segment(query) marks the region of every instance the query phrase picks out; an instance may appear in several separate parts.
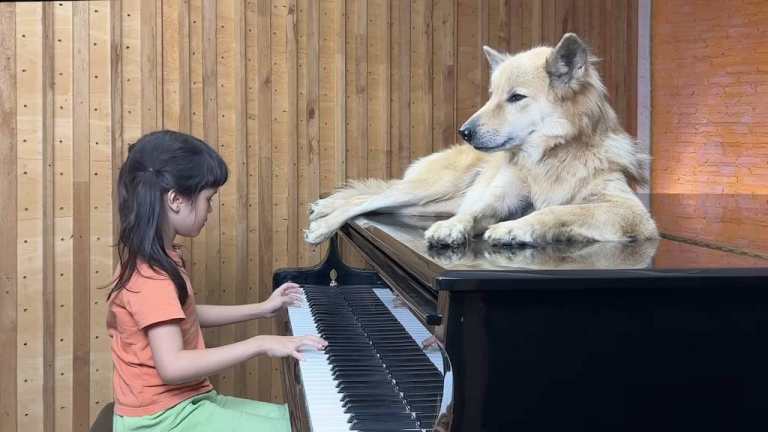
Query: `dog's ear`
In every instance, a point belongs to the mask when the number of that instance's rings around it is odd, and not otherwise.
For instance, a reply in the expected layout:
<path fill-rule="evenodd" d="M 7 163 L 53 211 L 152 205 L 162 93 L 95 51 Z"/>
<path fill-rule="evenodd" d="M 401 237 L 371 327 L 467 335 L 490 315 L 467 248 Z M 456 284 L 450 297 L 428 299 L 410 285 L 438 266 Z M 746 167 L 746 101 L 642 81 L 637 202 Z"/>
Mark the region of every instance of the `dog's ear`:
<path fill-rule="evenodd" d="M 587 47 L 578 36 L 572 33 L 567 33 L 562 38 L 556 47 L 548 57 L 546 63 L 546 71 L 553 87 L 558 88 L 570 87 L 574 91 L 586 73 L 589 62 L 589 53 Z"/>
<path fill-rule="evenodd" d="M 496 51 L 490 47 L 483 45 L 483 51 L 487 57 L 492 73 L 506 58 L 504 55 Z"/>

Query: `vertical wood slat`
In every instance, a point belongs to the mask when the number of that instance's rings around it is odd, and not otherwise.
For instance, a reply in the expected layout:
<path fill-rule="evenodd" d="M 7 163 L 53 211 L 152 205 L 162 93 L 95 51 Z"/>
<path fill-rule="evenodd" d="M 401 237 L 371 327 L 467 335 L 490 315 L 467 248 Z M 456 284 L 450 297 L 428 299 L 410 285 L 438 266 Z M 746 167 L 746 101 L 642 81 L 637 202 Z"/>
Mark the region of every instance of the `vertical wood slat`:
<path fill-rule="evenodd" d="M 127 146 L 135 142 L 142 134 L 142 120 L 143 116 L 142 101 L 142 70 L 140 33 L 141 29 L 141 23 L 140 2 L 120 2 L 122 11 L 121 22 L 121 39 L 120 44 L 123 55 L 120 59 L 123 81 L 121 86 L 123 94 L 122 107 L 120 115 L 122 119 L 122 130 L 124 141 L 121 152 L 123 155 L 127 155 Z"/>
<path fill-rule="evenodd" d="M 89 388 L 91 371 L 90 360 L 90 302 L 90 282 L 90 257 L 91 253 L 90 240 L 90 138 L 89 117 L 90 111 L 89 84 L 89 47 L 90 43 L 89 24 L 89 5 L 85 3 L 73 3 L 73 10 L 73 103 L 73 189 L 73 287 L 73 329 L 73 381 L 72 430 L 87 430 L 90 417 L 90 391 L 82 391 Z"/>
<path fill-rule="evenodd" d="M 110 1 L 105 0 L 89 2 L 89 25 L 90 43 L 88 87 L 90 103 L 89 117 L 90 137 L 89 147 L 90 171 L 89 189 L 91 206 L 90 231 L 91 254 L 90 275 L 90 323 L 91 329 L 90 350 L 91 372 L 91 400 L 89 422 L 93 421 L 105 404 L 112 400 L 110 385 L 112 381 L 112 364 L 110 348 L 104 320 L 107 312 L 104 287 L 108 284 L 113 271 L 112 228 L 112 157 L 110 99 L 111 92 L 110 61 Z"/>
<path fill-rule="evenodd" d="M 522 16 L 523 32 L 522 45 L 521 49 L 525 50 L 531 47 L 542 44 L 543 39 L 541 23 L 542 19 L 542 4 L 541 0 L 536 0 L 530 1 L 524 0 L 522 7 Z"/>
<path fill-rule="evenodd" d="M 367 132 L 367 33 L 368 29 L 367 18 L 368 2 L 350 1 L 346 3 L 346 23 L 348 36 L 346 42 L 346 113 L 347 119 L 346 134 L 347 138 L 346 157 L 346 179 L 367 178 L 368 167 L 367 158 L 368 151 Z"/>
<path fill-rule="evenodd" d="M 524 7 L 528 2 L 525 0 L 508 0 L 508 17 L 507 21 L 509 29 L 508 36 L 509 37 L 507 49 L 508 52 L 513 53 L 521 51 L 526 48 L 523 40 L 525 31 L 524 12 Z"/>
<path fill-rule="evenodd" d="M 113 222 L 112 237 L 115 244 L 119 236 L 119 218 L 117 189 L 119 169 L 125 157 L 123 137 L 123 49 L 122 45 L 123 17 L 123 7 L 122 2 L 112 2 L 110 6 L 109 22 L 110 22 L 109 50 L 110 66 L 111 90 L 110 94 L 111 154 L 111 169 L 112 175 L 111 180 L 113 185 L 112 192 L 112 218 Z M 112 255 L 113 269 L 119 261 L 117 253 L 117 248 L 113 248 Z"/>
<path fill-rule="evenodd" d="M 480 64 L 478 66 L 480 70 L 480 89 L 481 94 L 480 99 L 484 103 L 487 98 L 485 96 L 490 85 L 490 71 L 489 64 L 486 57 L 482 51 L 482 47 L 489 44 L 491 35 L 494 31 L 488 27 L 495 22 L 489 15 L 492 11 L 490 2 L 494 0 L 480 0 L 476 3 L 479 9 L 479 21 L 478 25 L 479 33 L 479 44 L 474 47 L 480 54 L 479 59 Z"/>
<path fill-rule="evenodd" d="M 159 126 L 157 122 L 158 115 L 157 94 L 157 55 L 158 37 L 156 3 L 163 0 L 140 0 L 140 43 L 142 104 L 141 105 L 141 130 L 143 134 L 156 130 Z"/>
<path fill-rule="evenodd" d="M 42 243 L 42 300 L 41 304 L 43 339 L 42 409 L 43 421 L 43 432 L 53 432 L 55 425 L 55 338 L 55 292 L 54 288 L 55 252 L 54 234 L 55 230 L 54 189 L 54 165 L 55 161 L 54 144 L 54 61 L 54 3 L 43 3 L 42 8 L 42 59 L 42 75 L 41 79 L 42 89 L 42 141 Z"/>
<path fill-rule="evenodd" d="M 485 98 L 485 94 L 482 89 L 481 70 L 481 61 L 485 61 L 480 48 L 481 38 L 480 19 L 480 9 L 477 1 L 471 0 L 457 0 L 457 17 L 462 17 L 457 22 L 456 32 L 457 36 L 457 42 L 456 56 L 461 60 L 457 63 L 456 112 L 456 124 L 454 128 L 458 129 L 481 105 Z"/>
<path fill-rule="evenodd" d="M 337 26 L 336 35 L 336 62 L 335 87 L 336 91 L 335 130 L 334 136 L 336 144 L 336 186 L 342 186 L 346 180 L 347 164 L 347 140 L 346 125 L 347 121 L 346 86 L 346 65 L 347 61 L 346 46 L 347 35 L 346 12 L 346 4 L 348 0 L 336 0 L 335 18 Z"/>
<path fill-rule="evenodd" d="M 639 72 L 638 65 L 639 35 L 638 31 L 639 7 L 639 0 L 629 0 L 625 7 L 624 19 L 626 23 L 626 49 L 624 65 L 618 70 L 623 70 L 623 76 L 616 78 L 622 80 L 624 87 L 623 93 L 624 105 L 624 116 L 622 123 L 625 127 L 628 133 L 633 137 L 638 136 L 637 114 L 638 106 L 638 76 Z M 621 95 L 616 94 L 617 99 L 622 100 Z"/>
<path fill-rule="evenodd" d="M 0 195 L 3 196 L 4 205 L 0 206 L 0 235 L 10 247 L 0 248 L 0 345 L 4 347 L 0 352 L 0 361 L 3 366 L 0 370 L 0 394 L 4 395 L 0 400 L 0 432 L 15 432 L 17 428 L 17 392 L 18 352 L 17 343 L 18 323 L 17 306 L 18 292 L 17 267 L 18 263 L 17 236 L 17 138 L 16 123 L 17 119 L 16 32 L 16 4 L 3 2 L 0 6 Z"/>
<path fill-rule="evenodd" d="M 488 37 L 487 44 L 493 48 L 500 52 L 508 52 L 510 44 L 510 37 L 511 31 L 519 29 L 513 29 L 509 22 L 511 15 L 512 0 L 489 0 L 488 9 Z"/>
<path fill-rule="evenodd" d="M 369 1 L 367 14 L 368 32 L 366 52 L 372 54 L 368 56 L 367 67 L 367 106 L 368 112 L 366 120 L 367 128 L 368 154 L 368 176 L 376 178 L 387 178 L 390 171 L 391 158 L 389 130 L 390 116 L 390 104 L 389 91 L 390 71 L 389 20 L 390 7 L 388 1 L 384 0 Z"/>
<path fill-rule="evenodd" d="M 165 129 L 180 130 L 180 112 L 182 108 L 180 97 L 181 84 L 180 79 L 181 70 L 180 59 L 180 42 L 182 38 L 180 34 L 180 13 L 181 7 L 180 0 L 161 0 L 161 15 L 163 19 L 163 25 L 160 29 L 160 37 L 163 47 L 162 66 L 158 68 L 161 74 L 162 104 L 159 105 L 163 121 L 158 127 Z"/>
<path fill-rule="evenodd" d="M 298 8 L 298 84 L 299 91 L 298 102 L 298 161 L 299 197 L 298 220 L 300 234 L 308 225 L 309 206 L 320 196 L 320 142 L 319 119 L 319 71 L 320 63 L 319 18 L 319 5 L 315 1 L 300 0 Z M 299 245 L 299 265 L 305 266 L 314 264 L 320 260 L 320 247 L 312 245 Z"/>
<path fill-rule="evenodd" d="M 54 15 L 54 35 L 55 39 L 54 68 L 54 88 L 55 92 L 54 109 L 54 205 L 55 219 L 54 223 L 55 261 L 54 265 L 55 293 L 55 329 L 53 334 L 55 342 L 55 430 L 70 430 L 72 426 L 73 378 L 73 269 L 73 137 L 73 16 L 72 3 L 56 3 Z"/>
<path fill-rule="evenodd" d="M 411 72 L 410 77 L 411 93 L 411 152 L 410 159 L 414 160 L 432 153 L 432 111 L 433 107 L 432 98 L 432 2 L 428 0 L 412 1 L 411 8 Z"/>
<path fill-rule="evenodd" d="M 410 113 L 411 101 L 410 71 L 411 67 L 411 0 L 396 0 L 391 3 L 391 21 L 390 32 L 392 65 L 390 83 L 391 103 L 393 114 L 390 119 L 390 146 L 392 163 L 389 178 L 398 178 L 402 176 L 411 159 L 411 146 L 410 142 L 411 130 L 411 117 Z"/>
<path fill-rule="evenodd" d="M 432 47 L 433 77 L 432 81 L 433 93 L 432 113 L 433 119 L 432 147 L 435 152 L 449 147 L 457 142 L 457 135 L 455 127 L 455 109 L 456 87 L 455 81 L 456 73 L 455 45 L 456 41 L 454 29 L 456 18 L 454 6 L 455 2 L 434 2 L 432 20 L 433 42 Z"/>
<path fill-rule="evenodd" d="M 337 68 L 337 43 L 343 32 L 344 25 L 339 22 L 337 14 L 338 4 L 344 0 L 330 0 L 319 3 L 318 21 L 322 20 L 322 26 L 318 22 L 319 42 L 319 69 L 323 79 L 318 80 L 319 90 L 318 113 L 319 121 L 320 195 L 324 196 L 331 193 L 340 183 L 340 176 L 338 168 L 343 162 L 343 158 L 338 157 L 338 150 L 341 144 L 337 136 L 337 115 L 339 111 L 337 96 L 340 92 L 338 85 L 340 71 Z"/>
<path fill-rule="evenodd" d="M 345 3 L 345 26 L 346 36 L 344 49 L 345 53 L 345 62 L 343 66 L 345 70 L 345 114 L 346 118 L 345 129 L 345 151 L 344 155 L 345 165 L 344 181 L 368 177 L 368 141 L 367 68 L 367 64 L 368 2 L 349 1 Z M 361 267 L 365 264 L 359 258 L 349 243 L 345 239 L 340 242 L 341 258 L 355 267 Z"/>
<path fill-rule="evenodd" d="M 17 311 L 18 320 L 17 347 L 18 352 L 17 399 L 18 429 L 42 430 L 44 426 L 44 364 L 44 334 L 43 297 L 44 283 L 42 275 L 43 268 L 44 200 L 44 147 L 42 129 L 44 120 L 43 69 L 42 53 L 43 45 L 43 9 L 41 4 L 17 4 L 16 12 L 17 46 L 17 94 L 24 96 L 17 99 L 17 171 L 19 175 L 17 187 L 18 200 L 17 215 L 18 240 L 17 244 L 19 280 L 18 284 Z"/>

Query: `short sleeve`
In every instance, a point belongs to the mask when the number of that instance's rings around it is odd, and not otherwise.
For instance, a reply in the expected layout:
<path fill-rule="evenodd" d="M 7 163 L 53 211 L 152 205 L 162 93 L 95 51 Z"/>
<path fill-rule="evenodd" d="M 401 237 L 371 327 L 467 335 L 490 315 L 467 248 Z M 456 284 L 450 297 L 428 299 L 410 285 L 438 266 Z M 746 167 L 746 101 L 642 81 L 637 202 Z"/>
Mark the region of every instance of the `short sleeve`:
<path fill-rule="evenodd" d="M 128 310 L 133 316 L 139 328 L 143 329 L 153 324 L 166 321 L 187 318 L 180 304 L 175 285 L 165 274 L 158 274 L 142 266 L 141 271 L 137 270 L 124 293 Z"/>

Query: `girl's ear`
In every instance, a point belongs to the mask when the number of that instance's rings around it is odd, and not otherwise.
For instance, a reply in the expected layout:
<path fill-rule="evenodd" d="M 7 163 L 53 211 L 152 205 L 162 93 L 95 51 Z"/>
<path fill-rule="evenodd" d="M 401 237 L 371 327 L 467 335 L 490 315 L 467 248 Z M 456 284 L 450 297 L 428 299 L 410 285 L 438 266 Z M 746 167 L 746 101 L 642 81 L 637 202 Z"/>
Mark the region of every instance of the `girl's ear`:
<path fill-rule="evenodd" d="M 183 197 L 174 190 L 170 190 L 167 194 L 167 204 L 170 210 L 176 213 L 180 212 L 183 202 Z"/>

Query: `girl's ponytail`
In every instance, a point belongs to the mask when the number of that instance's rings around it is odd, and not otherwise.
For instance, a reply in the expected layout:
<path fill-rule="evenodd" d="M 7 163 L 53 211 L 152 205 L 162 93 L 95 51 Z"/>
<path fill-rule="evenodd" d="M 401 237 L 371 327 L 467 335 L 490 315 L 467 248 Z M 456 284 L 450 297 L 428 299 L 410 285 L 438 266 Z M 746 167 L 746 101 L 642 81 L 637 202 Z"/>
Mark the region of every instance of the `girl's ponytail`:
<path fill-rule="evenodd" d="M 137 263 L 140 258 L 153 269 L 167 275 L 174 282 L 181 305 L 185 304 L 188 294 L 186 283 L 178 267 L 164 247 L 163 228 L 166 224 L 165 209 L 166 194 L 172 189 L 183 196 L 194 198 L 204 189 L 221 187 L 227 179 L 228 171 L 225 163 L 213 149 L 202 141 L 185 134 L 169 131 L 161 131 L 145 135 L 129 148 L 128 158 L 122 166 L 118 178 L 118 204 L 120 220 L 120 231 L 117 245 L 120 262 L 120 271 L 107 298 L 126 286 L 137 268 Z"/>

